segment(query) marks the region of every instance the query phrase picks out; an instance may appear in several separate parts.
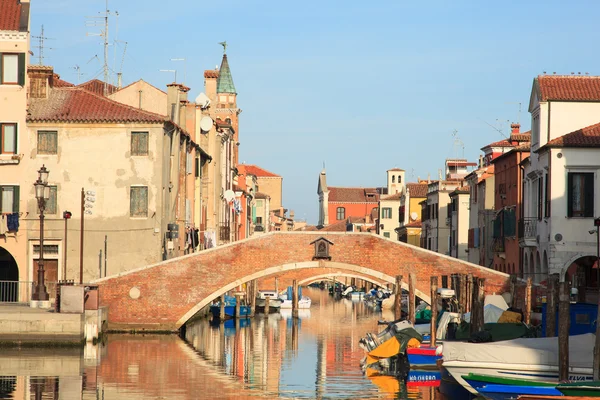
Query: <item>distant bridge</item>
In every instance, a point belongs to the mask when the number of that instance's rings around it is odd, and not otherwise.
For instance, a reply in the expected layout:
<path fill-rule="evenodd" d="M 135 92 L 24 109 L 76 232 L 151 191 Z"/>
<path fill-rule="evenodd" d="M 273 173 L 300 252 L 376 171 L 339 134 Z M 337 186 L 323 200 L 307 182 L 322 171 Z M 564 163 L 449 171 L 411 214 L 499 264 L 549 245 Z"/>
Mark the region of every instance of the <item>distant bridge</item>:
<path fill-rule="evenodd" d="M 508 289 L 509 275 L 410 245 L 367 233 L 309 232 L 274 232 L 155 264 L 101 279 L 96 281 L 100 287 L 100 305 L 109 307 L 108 317 L 109 329 L 118 330 L 176 330 L 200 310 L 228 291 L 254 279 L 270 282 L 266 289 L 273 289 L 272 278 L 278 276 L 280 289 L 290 285 L 293 279 L 306 283 L 329 276 L 351 276 L 381 284 L 388 283 L 395 284 L 395 275 L 404 275 L 402 287 L 407 289 L 408 273 L 417 273 L 416 295 L 429 302 L 430 277 L 458 273 L 474 275 L 486 279 L 485 290 L 489 293 L 500 293 Z M 318 250 L 325 251 L 316 257 Z"/>

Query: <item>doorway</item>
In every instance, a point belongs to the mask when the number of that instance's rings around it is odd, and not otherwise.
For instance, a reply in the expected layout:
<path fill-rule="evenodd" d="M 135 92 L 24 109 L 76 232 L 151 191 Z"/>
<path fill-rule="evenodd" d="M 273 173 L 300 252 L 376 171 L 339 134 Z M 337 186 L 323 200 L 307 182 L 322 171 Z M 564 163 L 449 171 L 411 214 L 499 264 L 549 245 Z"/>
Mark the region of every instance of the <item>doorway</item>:
<path fill-rule="evenodd" d="M 18 290 L 17 290 L 19 278 L 19 271 L 15 258 L 5 249 L 0 246 L 0 302 L 16 302 L 18 298 Z"/>

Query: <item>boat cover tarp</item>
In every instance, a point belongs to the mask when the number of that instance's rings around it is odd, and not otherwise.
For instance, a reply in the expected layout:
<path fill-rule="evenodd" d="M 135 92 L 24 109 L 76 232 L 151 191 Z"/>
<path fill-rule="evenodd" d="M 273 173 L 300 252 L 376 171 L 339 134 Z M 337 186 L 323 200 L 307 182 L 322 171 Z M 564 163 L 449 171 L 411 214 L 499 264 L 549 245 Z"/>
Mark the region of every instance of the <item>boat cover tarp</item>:
<path fill-rule="evenodd" d="M 558 366 L 558 338 L 554 337 L 547 338 L 523 338 L 498 342 L 486 343 L 443 342 L 443 362 L 453 361 L 510 364 L 539 365 Z M 569 336 L 569 353 L 570 367 L 579 368 L 592 368 L 593 360 L 593 350 L 595 343 L 595 334 L 590 333 L 579 335 Z"/>
<path fill-rule="evenodd" d="M 524 324 L 520 323 L 515 324 L 509 323 L 488 323 L 484 324 L 483 329 L 484 335 L 480 334 L 476 337 L 472 337 L 470 330 L 470 323 L 462 322 L 459 326 L 456 332 L 456 340 L 466 340 L 473 339 L 473 341 L 482 342 L 495 342 L 505 340 L 509 340 L 526 337 L 532 336 L 531 329 Z M 489 338 L 488 340 L 484 340 L 485 336 Z"/>
<path fill-rule="evenodd" d="M 495 306 L 504 310 L 507 310 L 509 307 L 504 298 L 502 295 L 486 295 L 485 298 L 484 302 L 484 306 L 491 304 Z"/>
<path fill-rule="evenodd" d="M 488 304 L 484 306 L 484 323 L 494 323 L 498 322 L 499 318 L 501 317 L 505 310 L 493 304 Z M 465 322 L 470 322 L 470 318 L 471 314 L 470 312 L 463 314 L 463 318 Z"/>
<path fill-rule="evenodd" d="M 401 349 L 400 343 L 396 337 L 392 336 L 391 338 L 384 342 L 368 353 L 368 356 L 375 358 L 388 358 L 397 355 L 400 351 L 400 347 Z"/>

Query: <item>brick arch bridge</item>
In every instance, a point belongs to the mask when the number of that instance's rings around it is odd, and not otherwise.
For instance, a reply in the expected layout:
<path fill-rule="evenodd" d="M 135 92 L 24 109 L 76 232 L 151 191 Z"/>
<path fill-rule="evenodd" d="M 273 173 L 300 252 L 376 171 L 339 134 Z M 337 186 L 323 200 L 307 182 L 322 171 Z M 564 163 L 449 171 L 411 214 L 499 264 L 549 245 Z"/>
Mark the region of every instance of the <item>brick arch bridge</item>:
<path fill-rule="evenodd" d="M 416 295 L 428 301 L 430 277 L 458 273 L 469 273 L 486 279 L 485 290 L 490 293 L 499 293 L 508 289 L 509 275 L 413 246 L 367 233 L 274 232 L 268 234 L 158 263 L 95 281 L 99 286 L 100 306 L 108 306 L 108 322 L 110 330 L 177 330 L 191 317 L 224 293 L 254 279 L 260 280 L 280 276 L 279 285 L 286 285 L 296 278 L 300 281 L 320 275 L 345 273 L 387 283 L 394 283 L 396 275 L 408 276 L 411 271 L 417 274 Z M 314 260 L 315 246 L 311 243 L 322 237 L 333 243 L 329 249 L 330 260 Z M 408 288 L 404 279 L 403 287 Z"/>

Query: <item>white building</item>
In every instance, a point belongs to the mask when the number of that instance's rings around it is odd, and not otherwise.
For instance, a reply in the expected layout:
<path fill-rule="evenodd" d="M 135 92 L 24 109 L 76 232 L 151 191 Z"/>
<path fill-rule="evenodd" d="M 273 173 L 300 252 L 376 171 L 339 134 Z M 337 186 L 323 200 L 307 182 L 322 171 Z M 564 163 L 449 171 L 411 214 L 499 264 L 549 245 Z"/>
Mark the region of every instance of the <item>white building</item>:
<path fill-rule="evenodd" d="M 557 273 L 562 281 L 566 278 L 581 288 L 595 286 L 596 272 L 592 269 L 597 257 L 596 236 L 589 232 L 595 230 L 593 218 L 600 215 L 600 187 L 598 177 L 600 166 L 600 125 L 595 125 L 600 119 L 600 76 L 547 76 L 543 75 L 534 79 L 529 108 L 532 118 L 532 130 L 531 153 L 529 162 L 524 163 L 525 180 L 524 184 L 523 217 L 519 227 L 523 232 L 520 239 L 524 252 L 524 270 L 539 282 L 546 280 L 548 274 Z M 580 274 L 578 279 L 572 278 L 575 273 Z"/>

